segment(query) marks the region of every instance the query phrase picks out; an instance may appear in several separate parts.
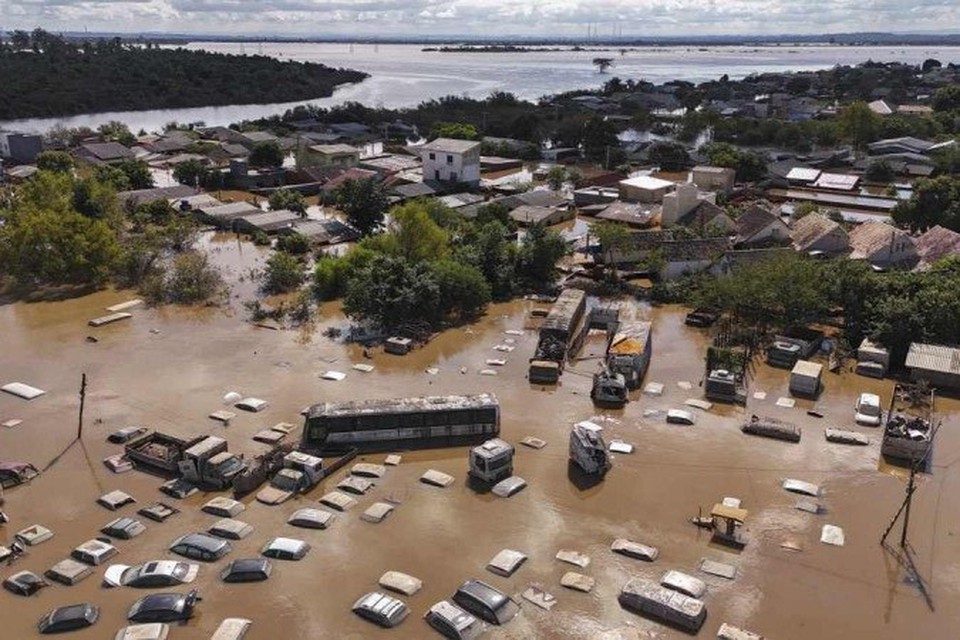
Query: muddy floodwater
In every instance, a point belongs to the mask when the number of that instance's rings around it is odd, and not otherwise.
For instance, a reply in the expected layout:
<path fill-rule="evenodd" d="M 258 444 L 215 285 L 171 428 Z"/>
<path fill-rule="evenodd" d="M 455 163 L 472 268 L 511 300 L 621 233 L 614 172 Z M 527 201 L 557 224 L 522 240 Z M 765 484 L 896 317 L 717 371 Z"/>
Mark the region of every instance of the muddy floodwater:
<path fill-rule="evenodd" d="M 636 393 L 625 411 L 597 413 L 588 396 L 596 360 L 572 364 L 556 388 L 533 387 L 524 379 L 537 334 L 505 335 L 504 330 L 524 330 L 533 302 L 494 305 L 478 324 L 447 332 L 406 358 L 362 351 L 322 337 L 324 326 L 345 324 L 335 304 L 324 306 L 316 330 L 271 331 L 245 323 L 241 311 L 134 308 L 132 319 L 96 329 L 86 323 L 132 295 L 110 290 L 74 300 L 0 305 L 0 382 L 22 381 L 48 392 L 31 402 L 0 393 L 0 421 L 23 420 L 14 428 L 0 428 L 0 460 L 23 460 L 48 468 L 31 484 L 6 490 L 1 539 L 8 544 L 16 531 L 38 522 L 56 534 L 1 572 L 3 577 L 25 568 L 41 574 L 114 518 L 160 498 L 182 510 L 163 524 L 144 520 L 148 530 L 135 540 L 115 542 L 124 565 L 174 557 L 166 548 L 180 534 L 205 530 L 217 519 L 198 510 L 214 493 L 173 501 L 157 491 L 162 479 L 137 471 L 114 475 L 101 462 L 121 449 L 104 439 L 112 429 L 135 424 L 181 435 L 215 434 L 228 438 L 231 450 L 250 456 L 267 450 L 250 436 L 280 421 L 301 424 L 300 409 L 319 401 L 492 391 L 502 404 L 502 436 L 517 446 L 515 472 L 529 482 L 527 489 L 507 500 L 473 492 L 466 483 L 466 448 L 402 452 L 403 460 L 327 530 L 298 529 L 285 524 L 293 510 L 313 505 L 344 476 L 341 471 L 308 493 L 279 506 L 265 506 L 248 495 L 241 519 L 256 528 L 224 561 L 202 565 L 195 584 L 203 598 L 192 621 L 172 629 L 170 639 L 208 638 L 224 616 L 253 619 L 248 638 L 438 638 L 420 617 L 435 602 L 450 597 L 461 582 L 475 576 L 515 595 L 534 583 L 558 598 L 550 612 L 524 602 L 519 617 L 487 633 L 490 638 L 603 638 L 606 631 L 634 629 L 640 638 L 673 638 L 687 635 L 620 609 L 616 594 L 631 576 L 656 579 L 673 568 L 705 579 L 708 617 L 699 637 L 710 638 L 724 621 L 778 640 L 819 638 L 858 639 L 956 638 L 960 620 L 960 422 L 956 401 L 937 402 L 945 421 L 934 446 L 932 472 L 919 478 L 909 540 L 929 601 L 877 542 L 904 496 L 905 474 L 878 463 L 880 430 L 852 425 L 855 395 L 872 390 L 888 402 L 893 382 L 825 373 L 826 390 L 815 406 L 824 419 L 807 416 L 814 403 L 800 400 L 792 410 L 775 406 L 776 398 L 787 395 L 788 373 L 759 364 L 747 408 L 718 407 L 698 414 L 696 426 L 666 425 L 662 412 L 699 396 L 706 332 L 683 326 L 683 310 L 670 307 L 643 311 L 654 320 L 652 363 L 645 379 L 665 384 L 661 398 Z M 35 638 L 37 618 L 53 607 L 86 601 L 101 606 L 100 621 L 70 638 L 112 638 L 133 602 L 150 590 L 101 587 L 103 568 L 73 587 L 54 585 L 28 599 L 0 591 L 0 638 Z M 635 445 L 634 453 L 617 455 L 604 482 L 588 487 L 572 482 L 566 458 L 570 425 L 586 418 L 602 423 L 607 440 L 618 438 Z M 424 589 L 406 600 L 412 615 L 394 630 L 382 630 L 352 615 L 349 607 L 389 569 L 420 577 Z M 276 561 L 271 579 L 264 583 L 224 585 L 218 574 L 229 559 L 256 556 L 266 540 L 277 535 L 304 538 L 314 547 L 302 562 Z M 744 530 L 749 542 L 740 553 L 715 544 L 687 520 L 727 496 L 739 497 L 749 514 Z M 794 421 L 804 429 L 801 443 L 794 444 L 742 435 L 738 425 L 750 412 Z M 262 413 L 238 413 L 227 427 L 206 418 L 231 390 L 270 402 Z M 793 508 L 799 498 L 779 486 L 788 477 L 819 483 L 826 512 L 815 516 Z M 609 546 L 619 536 L 659 547 L 661 557 L 649 564 L 610 553 Z M 503 548 L 517 549 L 530 557 L 510 579 L 491 574 L 484 565 Z M 872 438 L 867 448 L 829 444 L 822 435 L 828 425 L 856 429 Z M 95 504 L 98 495 L 121 488 L 139 501 L 115 514 Z M 566 590 L 558 581 L 571 568 L 597 579 L 590 594 Z M 367 506 L 386 497 L 400 503 L 380 525 L 359 518 Z M 703 574 L 696 569 L 703 557 L 736 565 L 734 581 Z M 419 475 L 431 468 L 453 475 L 457 482 L 444 490 L 419 483 Z M 79 378 L 89 377 L 83 437 L 76 443 Z M 561 563 L 554 557 L 559 549 L 577 550 L 592 559 L 584 570 Z M 818 540 L 824 523 L 843 527 L 846 546 L 826 546 Z M 495 376 L 479 375 L 489 357 L 507 359 Z M 526 435 L 549 442 L 541 451 L 518 445 Z M 505 355 L 491 348 L 511 336 L 517 349 Z M 327 369 L 348 374 L 340 383 L 319 378 Z M 376 366 L 370 374 L 350 369 L 359 361 Z M 363 459 L 382 463 L 381 453 Z"/>

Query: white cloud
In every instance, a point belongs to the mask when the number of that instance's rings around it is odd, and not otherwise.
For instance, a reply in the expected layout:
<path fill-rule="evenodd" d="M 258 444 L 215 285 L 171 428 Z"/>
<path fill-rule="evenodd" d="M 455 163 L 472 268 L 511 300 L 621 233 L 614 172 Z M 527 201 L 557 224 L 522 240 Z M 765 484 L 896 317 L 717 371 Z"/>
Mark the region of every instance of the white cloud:
<path fill-rule="evenodd" d="M 862 31 L 914 31 L 939 30 L 960 24 L 960 4 L 953 0 L 921 0 L 907 4 L 893 0 L 723 0 L 525 0 L 265 0 L 1 0 L 0 25 L 7 29 L 31 29 L 39 25 L 49 30 L 78 30 L 130 32 L 145 31 L 168 31 L 184 33 L 335 36 L 476 35 L 493 37 L 516 35 L 545 36 L 585 36 L 589 25 L 601 34 L 622 33 L 626 36 L 823 33 Z"/>

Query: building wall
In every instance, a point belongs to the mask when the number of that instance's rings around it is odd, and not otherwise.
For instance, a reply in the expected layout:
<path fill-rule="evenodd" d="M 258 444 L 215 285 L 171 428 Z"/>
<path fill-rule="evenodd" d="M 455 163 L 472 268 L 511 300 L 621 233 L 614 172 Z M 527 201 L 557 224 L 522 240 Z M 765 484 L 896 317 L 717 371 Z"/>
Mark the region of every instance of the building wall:
<path fill-rule="evenodd" d="M 426 150 L 422 151 L 423 172 L 424 180 L 436 180 L 444 182 L 453 182 L 473 184 L 479 184 L 480 178 L 480 162 L 479 147 L 464 154 L 447 152 Z"/>
<path fill-rule="evenodd" d="M 914 262 L 917 258 L 917 253 L 915 244 L 912 238 L 903 233 L 898 233 L 893 237 L 892 241 L 872 253 L 868 258 L 871 263 L 879 265 L 896 265 Z"/>
<path fill-rule="evenodd" d="M 915 381 L 922 379 L 928 381 L 933 387 L 941 389 L 947 389 L 960 390 L 960 376 L 943 372 L 931 371 L 918 368 L 913 368 L 911 371 L 911 378 Z"/>
<path fill-rule="evenodd" d="M 692 173 L 692 182 L 698 187 L 703 190 L 710 191 L 720 191 L 728 194 L 733 189 L 735 180 L 735 172 L 731 170 L 720 173 L 694 170 Z"/>
<path fill-rule="evenodd" d="M 789 228 L 781 221 L 777 220 L 772 222 L 748 239 L 747 243 L 758 243 L 771 239 L 782 240 L 790 238 Z"/>
<path fill-rule="evenodd" d="M 806 251 L 822 251 L 826 253 L 840 253 L 846 251 L 849 246 L 848 238 L 846 232 L 838 228 L 820 238 L 809 246 Z"/>
<path fill-rule="evenodd" d="M 690 261 L 679 261 L 666 263 L 660 272 L 661 278 L 665 280 L 673 280 L 678 278 L 687 273 L 695 273 L 701 271 L 715 262 L 711 260 L 692 260 Z"/>
<path fill-rule="evenodd" d="M 676 191 L 660 196 L 663 204 L 661 215 L 661 226 L 667 228 L 676 224 L 677 220 L 689 212 L 699 204 L 698 194 L 698 190 L 696 186 L 690 183 L 677 186 Z"/>
<path fill-rule="evenodd" d="M 646 189 L 622 183 L 619 184 L 620 199 L 629 202 L 656 203 L 662 202 L 669 191 L 671 187 L 665 187 L 657 189 Z"/>
<path fill-rule="evenodd" d="M 300 162 L 300 167 L 336 167 L 349 168 L 356 167 L 359 163 L 359 150 L 353 153 L 339 153 L 329 154 L 323 153 L 306 148 L 301 155 Z"/>

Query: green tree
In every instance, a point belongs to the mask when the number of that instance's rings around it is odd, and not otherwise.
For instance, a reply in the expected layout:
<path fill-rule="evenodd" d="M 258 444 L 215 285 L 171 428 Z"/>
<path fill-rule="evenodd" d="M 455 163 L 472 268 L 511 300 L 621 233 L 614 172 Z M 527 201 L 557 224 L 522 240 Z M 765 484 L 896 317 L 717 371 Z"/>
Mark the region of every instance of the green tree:
<path fill-rule="evenodd" d="M 154 187 L 154 181 L 147 164 L 141 160 L 126 160 L 116 165 L 124 174 L 127 178 L 129 185 L 128 189 L 148 189 Z"/>
<path fill-rule="evenodd" d="M 585 156 L 588 160 L 601 164 L 608 169 L 612 166 L 616 166 L 623 156 L 616 130 L 612 124 L 600 116 L 594 116 L 586 121 L 581 139 Z"/>
<path fill-rule="evenodd" d="M 605 221 L 601 221 L 591 225 L 590 231 L 598 240 L 605 263 L 611 263 L 611 253 L 625 249 L 629 244 L 631 238 L 631 234 L 627 225 L 621 223 Z"/>
<path fill-rule="evenodd" d="M 379 255 L 375 257 L 352 277 L 347 286 L 343 306 L 344 312 L 357 320 L 373 322 L 389 330 L 420 321 L 435 322 L 440 316 L 440 292 L 438 284 L 432 276 L 430 265 L 426 263 L 411 264 L 400 258 Z"/>
<path fill-rule="evenodd" d="M 472 124 L 466 123 L 444 122 L 436 122 L 431 129 L 429 137 L 432 140 L 438 138 L 444 138 L 466 140 L 478 140 L 480 135 L 476 127 Z"/>
<path fill-rule="evenodd" d="M 551 189 L 558 192 L 563 186 L 566 179 L 566 170 L 560 165 L 551 167 L 547 174 L 547 182 Z"/>
<path fill-rule="evenodd" d="M 933 109 L 938 112 L 946 112 L 960 109 L 960 84 L 952 84 L 947 86 L 941 87 L 935 92 L 932 102 Z"/>
<path fill-rule="evenodd" d="M 530 288 L 543 290 L 552 287 L 555 283 L 555 271 L 557 262 L 568 253 L 569 249 L 564 239 L 558 233 L 539 224 L 535 224 L 528 229 L 519 253 L 518 260 L 517 272 Z"/>
<path fill-rule="evenodd" d="M 738 149 L 727 143 L 709 143 L 701 149 L 707 156 L 710 165 L 735 169 L 736 173 L 736 180 L 742 182 L 755 182 L 763 179 L 767 173 L 766 164 L 762 158 L 756 154 Z"/>
<path fill-rule="evenodd" d="M 255 144 L 248 159 L 250 165 L 257 167 L 280 167 L 283 163 L 285 154 L 279 144 L 274 141 L 266 141 Z"/>
<path fill-rule="evenodd" d="M 374 178 L 367 178 L 359 180 L 350 179 L 345 181 L 336 191 L 336 200 L 338 208 L 346 215 L 347 221 L 363 235 L 368 235 L 378 230 L 382 225 L 385 213 L 389 203 L 386 193 L 379 181 Z"/>
<path fill-rule="evenodd" d="M 100 219 L 115 227 L 119 227 L 121 215 L 119 204 L 114 189 L 108 184 L 99 181 L 94 178 L 85 178 L 74 183 L 73 188 L 72 206 L 79 213 L 89 218 Z"/>
<path fill-rule="evenodd" d="M 199 187 L 204 183 L 207 171 L 207 167 L 203 161 L 196 159 L 191 159 L 177 164 L 173 170 L 173 176 L 176 181 L 181 184 L 193 187 Z"/>
<path fill-rule="evenodd" d="M 441 314 L 447 317 L 454 316 L 462 320 L 474 317 L 483 311 L 491 298 L 490 286 L 482 274 L 475 267 L 450 260 L 441 260 L 430 263 L 431 273 L 439 289 L 439 299 L 438 304 Z"/>
<path fill-rule="evenodd" d="M 913 193 L 908 201 L 898 203 L 891 214 L 897 224 L 908 227 L 915 231 L 922 231 L 934 226 L 939 225 L 960 232 L 960 178 L 952 176 L 941 176 L 936 178 L 918 180 L 915 184 Z"/>
<path fill-rule="evenodd" d="M 277 189 L 270 194 L 269 199 L 269 205 L 271 210 L 279 210 L 286 209 L 299 214 L 305 218 L 307 206 L 303 194 L 293 189 Z"/>
<path fill-rule="evenodd" d="M 129 129 L 124 123 L 117 121 L 111 121 L 99 126 L 98 131 L 105 140 L 117 142 L 125 146 L 131 146 L 136 143 L 136 139 Z"/>
<path fill-rule="evenodd" d="M 877 160 L 870 163 L 865 170 L 864 176 L 867 180 L 872 182 L 887 183 L 891 182 L 895 179 L 896 174 L 893 168 L 889 162 L 885 160 Z"/>
<path fill-rule="evenodd" d="M 865 102 L 857 101 L 842 108 L 838 117 L 838 125 L 845 138 L 851 141 L 855 149 L 860 150 L 864 148 L 866 144 L 877 139 L 882 123 L 880 116 L 873 112 Z"/>
<path fill-rule="evenodd" d="M 303 255 L 309 252 L 310 248 L 310 242 L 308 238 L 302 234 L 297 232 L 281 234 L 277 240 L 277 250 L 288 253 L 292 255 Z"/>
<path fill-rule="evenodd" d="M 449 254 L 449 239 L 446 232 L 433 221 L 422 204 L 415 201 L 394 209 L 391 216 L 392 220 L 389 227 L 390 232 L 396 239 L 399 255 L 408 261 L 415 263 L 430 260 L 438 260 L 443 259 Z"/>
<path fill-rule="evenodd" d="M 225 294 L 225 285 L 219 270 L 211 263 L 207 254 L 199 251 L 190 251 L 175 255 L 169 270 L 162 269 L 145 283 L 145 293 L 150 301 L 189 305 L 209 303 Z"/>
<path fill-rule="evenodd" d="M 668 171 L 677 171 L 685 169 L 691 164 L 691 160 L 686 148 L 682 145 L 678 143 L 666 141 L 659 141 L 652 144 L 648 149 L 647 154 L 650 162 L 655 164 Z"/>
<path fill-rule="evenodd" d="M 68 153 L 61 151 L 44 151 L 38 154 L 36 161 L 38 169 L 48 171 L 59 173 L 70 173 L 73 168 L 73 159 Z"/>
<path fill-rule="evenodd" d="M 271 294 L 284 293 L 298 288 L 305 281 L 304 264 L 296 257 L 283 251 L 279 251 L 271 255 L 266 264 L 262 285 L 264 291 Z"/>
<path fill-rule="evenodd" d="M 69 284 L 103 284 L 107 279 L 119 255 L 119 247 L 115 233 L 104 221 L 86 217 L 70 210 L 65 211 L 31 209 L 20 211 L 8 217 L 0 230 L 0 270 L 14 277 L 18 285 L 26 287 Z"/>

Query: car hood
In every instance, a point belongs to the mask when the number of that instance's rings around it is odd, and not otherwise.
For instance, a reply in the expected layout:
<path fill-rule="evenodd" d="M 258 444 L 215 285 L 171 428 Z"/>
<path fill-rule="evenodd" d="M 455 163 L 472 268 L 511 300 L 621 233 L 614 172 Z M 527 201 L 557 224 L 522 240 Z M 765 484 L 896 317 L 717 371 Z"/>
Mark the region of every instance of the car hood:
<path fill-rule="evenodd" d="M 283 490 L 273 487 L 268 486 L 257 493 L 256 498 L 259 502 L 271 505 L 279 504 L 290 498 L 293 494 L 293 492 Z"/>
<path fill-rule="evenodd" d="M 105 570 L 103 581 L 106 585 L 113 587 L 122 586 L 122 576 L 130 567 L 129 565 L 115 564 L 110 566 Z"/>
<path fill-rule="evenodd" d="M 879 425 L 881 420 L 880 416 L 873 416 L 857 412 L 855 418 L 857 422 L 870 425 Z"/>

